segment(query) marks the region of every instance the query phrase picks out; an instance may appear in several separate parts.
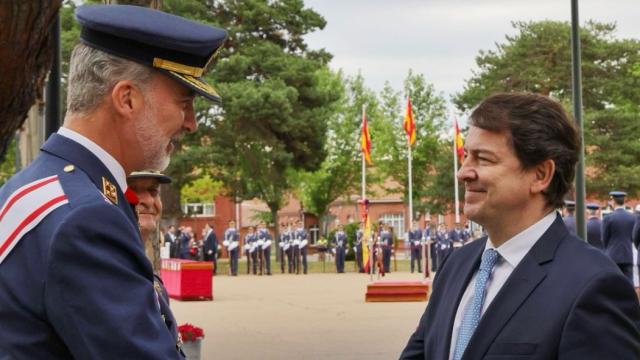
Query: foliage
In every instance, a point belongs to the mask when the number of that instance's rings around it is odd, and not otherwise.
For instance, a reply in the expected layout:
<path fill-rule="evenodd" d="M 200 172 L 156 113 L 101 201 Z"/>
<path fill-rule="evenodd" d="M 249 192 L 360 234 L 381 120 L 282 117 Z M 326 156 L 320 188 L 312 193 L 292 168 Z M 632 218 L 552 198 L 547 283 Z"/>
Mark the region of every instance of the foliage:
<path fill-rule="evenodd" d="M 436 94 L 434 86 L 426 82 L 424 75 L 409 72 L 404 82 L 404 96 L 392 89 L 387 82 L 380 96 L 381 98 L 382 115 L 380 124 L 376 124 L 375 128 L 379 134 L 378 146 L 384 150 L 384 155 L 376 160 L 380 171 L 387 178 L 393 179 L 399 184 L 399 188 L 391 188 L 387 190 L 404 193 L 405 202 L 408 203 L 408 154 L 407 137 L 403 127 L 404 116 L 406 112 L 407 97 L 410 93 L 416 130 L 416 141 L 412 148 L 412 173 L 414 210 L 423 212 L 433 210 L 432 200 L 425 202 L 425 192 L 438 183 L 433 180 L 435 166 L 440 155 L 446 155 L 439 152 L 440 138 L 445 128 L 445 102 L 441 95 Z M 450 193 L 450 191 L 439 187 L 430 191 L 435 194 Z"/>
<path fill-rule="evenodd" d="M 219 181 L 214 181 L 209 175 L 205 175 L 196 179 L 192 182 L 184 186 L 181 190 L 181 198 L 183 202 L 192 203 L 198 203 L 211 202 L 220 191 L 223 184 Z"/>
<path fill-rule="evenodd" d="M 16 142 L 14 138 L 9 144 L 3 160 L 0 164 L 0 187 L 12 176 L 13 176 L 16 171 Z"/>
<path fill-rule="evenodd" d="M 640 191 L 640 184 L 636 180 L 638 157 L 638 133 L 634 124 L 640 121 L 640 92 L 636 91 L 640 83 L 640 41 L 633 39 L 618 39 L 614 37 L 616 28 L 615 24 L 606 24 L 590 21 L 580 29 L 582 64 L 582 84 L 584 115 L 587 185 L 590 194 L 605 198 L 608 191 L 614 188 L 623 188 L 634 195 Z M 515 36 L 506 36 L 506 43 L 498 44 L 495 50 L 481 51 L 476 60 L 479 69 L 467 82 L 464 91 L 455 96 L 454 101 L 461 111 L 467 111 L 486 96 L 499 91 L 531 91 L 553 96 L 566 105 L 572 102 L 570 26 L 567 22 L 542 21 L 538 22 L 516 22 L 512 24 L 518 32 Z"/>

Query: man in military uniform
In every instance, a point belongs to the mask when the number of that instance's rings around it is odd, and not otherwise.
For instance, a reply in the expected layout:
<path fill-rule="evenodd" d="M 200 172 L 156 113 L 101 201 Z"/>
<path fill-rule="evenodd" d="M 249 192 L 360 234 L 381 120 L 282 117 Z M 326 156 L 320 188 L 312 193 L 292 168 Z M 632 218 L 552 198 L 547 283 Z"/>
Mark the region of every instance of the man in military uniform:
<path fill-rule="evenodd" d="M 344 231 L 343 226 L 339 224 L 337 230 L 334 234 L 332 241 L 335 251 L 335 257 L 336 269 L 337 273 L 344 273 L 345 255 L 345 250 L 347 245 L 347 241 L 346 234 Z"/>
<path fill-rule="evenodd" d="M 307 252 L 308 236 L 303 224 L 302 220 L 296 220 L 296 228 L 293 235 L 294 241 L 294 259 L 296 266 L 296 274 L 300 274 L 301 267 L 304 274 L 307 274 L 308 269 L 307 262 Z"/>
<path fill-rule="evenodd" d="M 239 233 L 235 226 L 235 221 L 231 219 L 228 223 L 228 227 L 224 233 L 224 239 L 223 244 L 227 249 L 228 254 L 229 258 L 229 273 L 233 276 L 237 276 L 238 269 L 239 241 L 240 238 Z"/>
<path fill-rule="evenodd" d="M 390 264 L 393 247 L 393 235 L 388 224 L 383 224 L 383 228 L 380 233 L 379 240 L 382 251 L 382 261 L 384 273 L 390 273 Z"/>
<path fill-rule="evenodd" d="M 356 232 L 356 240 L 354 246 L 354 250 L 359 274 L 365 272 L 364 268 L 363 253 L 362 245 L 363 246 L 364 224 L 362 221 L 359 223 L 359 227 Z"/>
<path fill-rule="evenodd" d="M 169 244 L 170 253 L 170 257 L 176 257 L 176 250 L 177 246 L 176 245 L 177 241 L 176 234 L 176 229 L 174 225 L 170 225 L 165 234 L 164 235 L 164 241 L 165 245 Z"/>
<path fill-rule="evenodd" d="M 602 230 L 602 242 L 605 249 L 605 253 L 616 263 L 626 277 L 633 283 L 633 268 L 632 235 L 635 219 L 634 215 L 627 211 L 625 207 L 625 201 L 626 193 L 622 191 L 613 191 L 609 193 L 614 203 L 614 209 L 611 214 L 603 219 Z"/>
<path fill-rule="evenodd" d="M 421 272 L 422 267 L 421 263 L 422 255 L 422 239 L 423 233 L 419 226 L 417 221 L 413 221 L 413 225 L 412 229 L 408 233 L 408 237 L 410 248 L 411 253 L 410 258 L 410 263 L 411 273 L 413 273 L 416 268 L 418 272 Z M 417 268 L 413 267 L 417 262 Z"/>
<path fill-rule="evenodd" d="M 260 272 L 261 276 L 264 272 L 267 275 L 271 275 L 270 264 L 271 250 L 272 238 L 271 234 L 267 228 L 265 222 L 261 221 L 258 226 L 257 237 L 258 241 L 257 241 L 260 260 Z"/>
<path fill-rule="evenodd" d="M 285 222 L 281 222 L 280 226 L 279 243 L 278 243 L 280 251 L 281 267 L 281 273 L 285 274 L 285 263 L 288 270 L 288 273 L 292 273 L 292 266 L 290 252 L 290 240 L 291 236 L 289 228 Z"/>
<path fill-rule="evenodd" d="M 257 236 L 255 232 L 255 228 L 252 226 L 250 226 L 247 231 L 244 237 L 244 253 L 246 257 L 247 269 L 247 274 L 250 274 L 252 266 L 253 264 L 253 274 L 256 275 L 257 271 L 258 264 L 257 263 L 258 258 L 257 245 Z"/>
<path fill-rule="evenodd" d="M 565 215 L 563 218 L 563 220 L 567 229 L 572 235 L 576 235 L 576 221 L 574 213 L 575 213 L 575 201 L 571 200 L 565 200 L 564 203 L 565 211 Z"/>
<path fill-rule="evenodd" d="M 204 256 L 204 261 L 211 261 L 213 264 L 213 270 L 212 274 L 215 275 L 217 268 L 217 259 L 218 243 L 216 235 L 213 229 L 212 225 L 207 223 L 205 226 L 203 250 Z"/>
<path fill-rule="evenodd" d="M 442 264 L 444 259 L 448 256 L 449 253 L 453 251 L 453 246 L 450 239 L 449 234 L 444 223 L 440 223 L 437 231 L 435 240 L 436 244 L 436 272 Z"/>
<path fill-rule="evenodd" d="M 173 336 L 160 316 L 159 303 L 154 287 L 152 266 L 145 254 L 136 219 L 130 203 L 135 203 L 135 195 L 127 196 L 126 174 L 141 169 L 163 170 L 169 162 L 170 154 L 181 135 L 197 128 L 192 100 L 197 93 L 215 101 L 221 100 L 201 78 L 207 65 L 227 38 L 225 31 L 144 7 L 91 5 L 78 7 L 76 17 L 82 26 L 80 42 L 73 51 L 68 78 L 67 112 L 62 128 L 47 140 L 39 157 L 0 188 L 0 208 L 4 208 L 0 225 L 0 313 L 0 358 L 25 359 L 182 359 Z"/>
<path fill-rule="evenodd" d="M 436 271 L 437 267 L 436 266 L 437 259 L 436 256 L 437 252 L 437 248 L 435 238 L 436 232 L 435 228 L 432 232 L 432 228 L 430 226 L 431 222 L 430 218 L 425 218 L 425 228 L 423 232 L 423 241 L 427 248 L 426 251 L 429 254 L 425 254 L 425 261 L 430 260 L 431 262 L 431 271 Z M 429 257 L 427 260 L 427 256 Z"/>
<path fill-rule="evenodd" d="M 588 214 L 587 227 L 587 242 L 593 246 L 599 249 L 603 249 L 602 240 L 602 222 L 598 215 L 599 205 L 594 203 L 590 203 L 586 205 Z"/>
<path fill-rule="evenodd" d="M 160 184 L 169 184 L 172 180 L 170 177 L 156 171 L 135 171 L 127 176 L 127 185 L 136 195 L 139 201 L 136 208 L 140 230 L 147 256 L 153 263 L 156 256 L 154 253 L 152 243 L 156 237 L 156 230 L 160 220 L 162 212 L 162 203 L 160 195 Z M 181 340 L 178 334 L 176 320 L 170 309 L 170 302 L 168 294 L 162 280 L 158 274 L 158 269 L 154 269 L 154 288 L 158 296 L 161 316 L 176 342 L 177 346 L 181 347 Z"/>

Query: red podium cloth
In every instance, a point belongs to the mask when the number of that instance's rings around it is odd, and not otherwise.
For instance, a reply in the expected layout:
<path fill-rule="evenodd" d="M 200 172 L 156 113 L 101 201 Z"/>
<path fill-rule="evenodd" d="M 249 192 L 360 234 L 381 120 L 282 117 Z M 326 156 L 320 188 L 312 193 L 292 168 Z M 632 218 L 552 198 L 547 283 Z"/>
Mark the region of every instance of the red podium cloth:
<path fill-rule="evenodd" d="M 213 300 L 213 276 L 212 278 L 213 264 L 210 262 L 204 262 L 171 258 L 173 259 L 161 259 L 161 277 L 167 290 L 168 295 L 172 298 L 180 300 Z"/>

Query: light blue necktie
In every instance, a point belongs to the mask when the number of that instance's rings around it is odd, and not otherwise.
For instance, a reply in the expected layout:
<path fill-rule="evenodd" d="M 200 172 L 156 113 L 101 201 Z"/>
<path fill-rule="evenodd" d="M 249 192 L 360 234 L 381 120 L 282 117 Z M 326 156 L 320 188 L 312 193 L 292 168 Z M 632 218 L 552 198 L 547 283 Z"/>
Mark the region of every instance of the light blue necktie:
<path fill-rule="evenodd" d="M 480 320 L 488 282 L 491 276 L 492 270 L 499 256 L 498 252 L 494 249 L 488 249 L 483 253 L 481 263 L 475 281 L 473 297 L 464 311 L 463 319 L 458 333 L 453 360 L 460 360 Z"/>

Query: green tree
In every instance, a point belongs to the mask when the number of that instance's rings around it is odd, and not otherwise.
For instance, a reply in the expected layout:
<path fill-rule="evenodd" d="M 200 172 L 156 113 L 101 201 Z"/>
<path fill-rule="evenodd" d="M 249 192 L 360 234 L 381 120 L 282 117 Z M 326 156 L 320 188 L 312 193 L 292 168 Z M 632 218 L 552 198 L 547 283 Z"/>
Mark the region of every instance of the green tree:
<path fill-rule="evenodd" d="M 329 120 L 329 129 L 326 145 L 327 156 L 318 170 L 309 172 L 299 172 L 296 181 L 296 193 L 301 200 L 306 211 L 318 217 L 320 221 L 320 226 L 325 236 L 329 205 L 340 197 L 354 193 L 358 193 L 360 189 L 361 171 L 360 131 L 363 105 L 376 106 L 375 94 L 365 87 L 363 77 L 359 73 L 356 77 L 344 79 L 344 89 L 341 83 L 337 90 L 344 93 L 333 116 Z M 337 78 L 338 82 L 343 79 Z"/>
<path fill-rule="evenodd" d="M 622 188 L 634 194 L 640 190 L 632 172 L 636 169 L 640 152 L 638 148 L 638 135 L 633 124 L 640 121 L 640 94 L 637 90 L 640 85 L 640 42 L 636 39 L 615 39 L 616 24 L 606 24 L 589 21 L 580 29 L 582 60 L 582 72 L 586 160 L 587 164 L 587 187 L 590 193 L 604 198 L 611 188 Z M 506 43 L 498 44 L 496 50 L 481 51 L 476 59 L 479 69 L 467 82 L 464 91 L 455 96 L 454 101 L 461 111 L 469 110 L 483 98 L 497 91 L 530 91 L 553 96 L 565 104 L 572 104 L 570 28 L 569 22 L 541 21 L 537 22 L 516 22 L 512 25 L 519 31 L 515 36 L 506 36 Z"/>
<path fill-rule="evenodd" d="M 410 94 L 416 130 L 416 141 L 412 148 L 412 172 L 414 212 L 426 212 L 436 210 L 432 199 L 425 197 L 428 193 L 442 194 L 441 188 L 430 192 L 429 187 L 440 184 L 432 178 L 440 176 L 435 167 L 439 153 L 440 137 L 445 127 L 445 102 L 441 95 L 437 94 L 432 84 L 427 83 L 424 75 L 409 72 L 404 82 L 404 96 L 393 90 L 387 83 L 381 93 L 381 106 L 383 115 L 381 124 L 379 145 L 384 151 L 385 155 L 378 160 L 380 171 L 386 178 L 393 179 L 398 186 L 387 190 L 403 193 L 405 201 L 408 205 L 408 155 L 407 136 L 404 130 L 403 125 L 406 109 L 407 95 Z"/>

